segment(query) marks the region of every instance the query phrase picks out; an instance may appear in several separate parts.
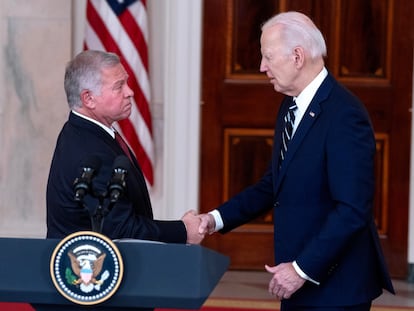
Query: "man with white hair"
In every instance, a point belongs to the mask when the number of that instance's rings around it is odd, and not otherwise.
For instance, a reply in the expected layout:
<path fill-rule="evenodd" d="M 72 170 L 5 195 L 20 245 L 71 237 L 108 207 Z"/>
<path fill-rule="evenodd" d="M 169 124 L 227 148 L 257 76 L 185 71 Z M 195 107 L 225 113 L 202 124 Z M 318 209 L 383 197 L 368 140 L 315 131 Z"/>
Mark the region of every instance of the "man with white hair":
<path fill-rule="evenodd" d="M 269 285 L 269 292 L 281 300 L 281 311 L 300 310 L 332 310 L 365 311 L 370 309 L 372 300 L 379 296 L 384 288 L 393 293 L 394 289 L 385 263 L 373 217 L 375 137 L 369 116 L 363 104 L 343 86 L 338 83 L 325 67 L 326 45 L 321 32 L 306 15 L 296 12 L 285 12 L 272 17 L 262 26 L 260 71 L 265 73 L 276 91 L 286 95 L 280 106 L 276 121 L 272 160 L 268 170 L 260 180 L 208 214 L 203 214 L 200 229 L 202 233 L 219 231 L 225 233 L 251 220 L 273 208 L 275 266 L 264 266 L 272 276 Z"/>

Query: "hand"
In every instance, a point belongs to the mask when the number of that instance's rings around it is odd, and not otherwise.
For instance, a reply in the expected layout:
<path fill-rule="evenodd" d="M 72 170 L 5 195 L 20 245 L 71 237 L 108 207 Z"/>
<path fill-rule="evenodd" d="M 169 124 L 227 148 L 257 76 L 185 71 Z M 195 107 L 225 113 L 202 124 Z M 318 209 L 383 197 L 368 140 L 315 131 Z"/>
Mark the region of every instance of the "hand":
<path fill-rule="evenodd" d="M 199 217 L 201 218 L 201 222 L 199 228 L 199 233 L 205 235 L 206 233 L 213 234 L 215 231 L 215 226 L 216 226 L 214 217 L 210 214 L 200 214 Z"/>
<path fill-rule="evenodd" d="M 299 276 L 291 263 L 283 263 L 272 267 L 265 265 L 265 267 L 268 272 L 274 274 L 269 284 L 269 293 L 275 296 L 280 300 L 290 298 L 292 294 L 302 287 L 306 280 Z"/>
<path fill-rule="evenodd" d="M 186 228 L 187 234 L 187 243 L 192 244 L 200 244 L 203 239 L 205 235 L 204 233 L 200 233 L 199 231 L 199 227 L 201 223 L 201 219 L 199 215 L 193 210 L 189 210 L 191 211 L 186 212 L 182 218 L 181 219 L 184 223 Z"/>

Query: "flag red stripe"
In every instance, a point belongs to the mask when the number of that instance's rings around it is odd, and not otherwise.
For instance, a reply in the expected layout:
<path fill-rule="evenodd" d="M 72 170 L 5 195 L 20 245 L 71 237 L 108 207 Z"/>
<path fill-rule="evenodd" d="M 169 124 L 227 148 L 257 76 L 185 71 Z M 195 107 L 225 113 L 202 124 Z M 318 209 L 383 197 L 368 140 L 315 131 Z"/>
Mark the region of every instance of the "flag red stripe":
<path fill-rule="evenodd" d="M 144 36 L 141 30 L 138 25 L 133 18 L 133 17 L 129 11 L 124 11 L 119 17 L 120 21 L 124 28 L 128 33 L 130 38 L 133 38 L 133 43 L 139 54 L 146 71 L 149 72 L 148 63 L 148 59 L 147 44 L 145 40 Z"/>
<path fill-rule="evenodd" d="M 117 122 L 122 131 L 124 137 L 128 142 L 138 161 L 145 177 L 148 183 L 152 185 L 154 180 L 152 162 L 151 157 L 143 147 L 143 139 L 147 139 L 149 134 L 151 142 L 145 142 L 146 148 L 152 148 L 152 120 L 149 108 L 149 104 L 137 77 L 131 67 L 135 65 L 128 61 L 129 55 L 124 55 L 117 43 L 118 38 L 113 38 L 111 32 L 107 26 L 105 21 L 98 11 L 102 3 L 98 2 L 99 4 L 95 7 L 90 0 L 87 0 L 87 6 L 86 17 L 91 28 L 102 44 L 105 50 L 111 52 L 115 53 L 120 56 L 121 62 L 129 76 L 129 84 L 134 93 L 134 102 L 139 114 L 145 123 L 148 131 L 144 138 L 137 132 L 141 127 L 133 125 L 131 119 L 127 119 Z M 140 57 L 143 68 L 133 68 L 136 70 L 146 70 L 146 78 L 149 72 L 148 65 L 148 57 L 147 44 L 143 31 L 132 14 L 130 10 L 126 10 L 117 17 L 125 33 L 127 33 L 138 54 L 136 57 Z M 89 46 L 85 40 L 84 48 L 97 48 L 99 47 Z M 141 0 L 141 4 L 146 9 L 146 0 Z M 146 84 L 142 87 L 147 88 Z"/>
<path fill-rule="evenodd" d="M 121 61 L 127 72 L 129 76 L 129 83 L 131 87 L 135 94 L 134 96 L 137 107 L 140 112 L 150 131 L 152 134 L 152 121 L 150 111 L 146 100 L 144 95 L 134 74 L 129 65 L 125 60 L 124 56 L 120 50 L 116 42 L 108 31 L 106 26 L 103 22 L 100 16 L 96 11 L 92 4 L 90 11 L 90 17 L 88 16 L 91 26 L 94 30 L 96 34 L 98 34 L 104 46 L 106 51 L 115 53 L 121 57 Z"/>

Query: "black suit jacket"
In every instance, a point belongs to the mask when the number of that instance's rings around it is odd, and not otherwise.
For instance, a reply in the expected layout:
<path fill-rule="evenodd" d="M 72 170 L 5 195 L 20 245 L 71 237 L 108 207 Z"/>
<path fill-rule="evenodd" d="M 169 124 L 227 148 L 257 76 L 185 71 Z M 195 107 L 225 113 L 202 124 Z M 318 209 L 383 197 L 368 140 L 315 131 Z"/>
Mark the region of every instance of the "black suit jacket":
<path fill-rule="evenodd" d="M 223 232 L 227 232 L 274 207 L 274 251 L 276 264 L 295 260 L 304 272 L 313 279 L 320 282 L 319 286 L 308 282 L 289 299 L 283 302 L 297 305 L 320 306 L 338 306 L 353 305 L 368 302 L 381 294 L 382 288 L 394 292 L 381 249 L 373 217 L 375 140 L 368 114 L 360 101 L 328 75 L 319 88 L 304 115 L 289 145 L 285 159 L 279 170 L 279 157 L 281 145 L 281 133 L 284 125 L 283 118 L 291 101 L 290 97 L 285 98 L 278 113 L 275 131 L 272 164 L 261 180 L 218 208 L 222 216 L 224 224 Z"/>
<path fill-rule="evenodd" d="M 102 160 L 102 165 L 97 176 L 93 180 L 93 189 L 99 193 L 106 191 L 108 182 L 112 176 L 114 158 L 124 154 L 120 146 L 104 129 L 93 123 L 70 112 L 69 118 L 60 133 L 57 142 L 51 165 L 47 188 L 47 238 L 62 238 L 73 232 L 84 230 L 91 230 L 90 215 L 98 205 L 98 199 L 90 195 L 85 196 L 86 210 L 81 209 L 74 199 L 73 182 L 80 174 L 80 170 L 85 160 L 92 155 L 98 156 Z M 185 227 L 182 221 L 162 221 L 154 220 L 150 199 L 144 178 L 137 162 L 135 162 L 128 171 L 127 180 L 127 188 L 125 196 L 118 201 L 105 219 L 102 233 L 112 239 L 129 238 L 152 240 L 174 243 L 186 243 L 187 237 Z M 103 205 L 107 204 L 106 198 Z"/>

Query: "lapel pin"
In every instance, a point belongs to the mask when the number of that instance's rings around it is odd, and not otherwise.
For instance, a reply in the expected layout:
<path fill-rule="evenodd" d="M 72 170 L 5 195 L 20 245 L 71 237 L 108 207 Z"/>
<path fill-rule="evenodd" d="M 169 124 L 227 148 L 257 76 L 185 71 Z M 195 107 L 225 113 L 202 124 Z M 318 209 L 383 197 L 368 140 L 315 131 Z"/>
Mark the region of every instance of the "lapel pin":
<path fill-rule="evenodd" d="M 312 111 L 308 114 L 312 117 L 315 117 L 315 113 Z"/>

